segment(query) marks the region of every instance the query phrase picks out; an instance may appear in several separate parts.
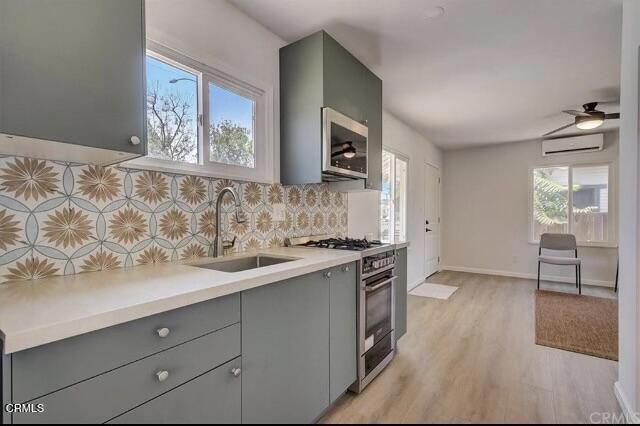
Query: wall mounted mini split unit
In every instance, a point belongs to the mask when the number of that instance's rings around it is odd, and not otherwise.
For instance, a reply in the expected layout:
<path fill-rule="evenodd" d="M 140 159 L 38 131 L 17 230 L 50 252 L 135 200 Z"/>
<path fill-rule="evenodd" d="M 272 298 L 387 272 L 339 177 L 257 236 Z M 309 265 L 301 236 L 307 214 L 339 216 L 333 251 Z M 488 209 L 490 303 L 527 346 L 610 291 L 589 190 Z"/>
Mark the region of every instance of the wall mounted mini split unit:
<path fill-rule="evenodd" d="M 543 156 L 548 156 L 565 154 L 593 152 L 598 151 L 602 151 L 604 146 L 604 135 L 601 133 L 570 137 L 550 139 L 542 141 L 542 152 Z"/>

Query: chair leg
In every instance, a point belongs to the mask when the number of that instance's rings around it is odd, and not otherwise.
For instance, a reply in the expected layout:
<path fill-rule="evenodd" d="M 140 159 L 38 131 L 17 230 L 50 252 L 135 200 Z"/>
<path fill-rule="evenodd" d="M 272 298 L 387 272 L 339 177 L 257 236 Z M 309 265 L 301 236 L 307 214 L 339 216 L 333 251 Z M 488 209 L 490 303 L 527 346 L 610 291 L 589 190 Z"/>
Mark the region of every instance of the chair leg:
<path fill-rule="evenodd" d="M 581 266 L 579 266 L 578 269 L 578 279 L 579 291 L 579 295 L 583 294 L 582 293 L 581 284 Z"/>
<path fill-rule="evenodd" d="M 537 288 L 540 289 L 540 267 L 541 263 L 539 262 L 538 261 L 538 265 L 537 280 Z"/>
<path fill-rule="evenodd" d="M 577 264 L 575 268 L 576 280 L 576 288 L 580 287 L 579 286 L 579 268 Z"/>

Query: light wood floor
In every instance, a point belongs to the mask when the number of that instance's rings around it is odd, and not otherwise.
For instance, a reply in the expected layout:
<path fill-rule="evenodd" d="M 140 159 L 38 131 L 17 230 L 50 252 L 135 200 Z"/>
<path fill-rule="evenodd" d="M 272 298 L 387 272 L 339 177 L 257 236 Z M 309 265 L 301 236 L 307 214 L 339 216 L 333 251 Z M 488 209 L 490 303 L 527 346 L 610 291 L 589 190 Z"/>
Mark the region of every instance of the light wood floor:
<path fill-rule="evenodd" d="M 450 422 L 587 423 L 592 412 L 608 412 L 620 415 L 613 388 L 617 375 L 617 362 L 534 345 L 534 301 L 535 281 L 503 277 L 455 272 L 442 272 L 430 278 L 430 282 L 460 286 L 459 290 L 447 301 L 411 296 L 408 301 L 408 333 L 399 341 L 399 354 L 379 377 L 360 395 L 346 393 L 320 421 L 327 423 L 401 423 Z M 598 296 L 615 297 L 613 292 L 608 289 L 584 287 L 584 293 Z M 543 283 L 544 288 L 563 291 L 576 291 L 571 285 Z"/>

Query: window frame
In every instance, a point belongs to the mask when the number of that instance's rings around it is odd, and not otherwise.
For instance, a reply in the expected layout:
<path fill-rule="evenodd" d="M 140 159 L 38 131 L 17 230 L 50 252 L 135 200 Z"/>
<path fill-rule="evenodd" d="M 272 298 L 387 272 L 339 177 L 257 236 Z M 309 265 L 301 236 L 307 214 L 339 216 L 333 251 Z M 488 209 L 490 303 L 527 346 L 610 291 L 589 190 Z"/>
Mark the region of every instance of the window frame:
<path fill-rule="evenodd" d="M 406 240 L 408 241 L 408 221 L 409 203 L 408 196 L 409 198 L 410 176 L 410 160 L 408 156 L 392 148 L 383 145 L 383 153 L 385 151 L 394 156 L 393 167 L 393 190 L 392 195 L 395 191 L 396 169 L 396 160 L 399 159 L 406 163 L 406 184 L 404 202 L 405 202 L 404 217 L 403 224 L 404 224 Z M 378 220 L 379 225 L 378 230 L 381 239 L 382 241 L 382 216 L 381 218 L 382 211 L 380 198 L 379 197 Z M 391 233 L 390 231 L 390 237 L 393 239 L 388 243 L 395 243 L 395 209 L 393 210 L 391 223 L 394 225 Z M 382 193 L 380 190 L 380 197 Z M 392 201 L 393 203 L 393 196 Z"/>
<path fill-rule="evenodd" d="M 196 75 L 198 104 L 197 118 L 198 138 L 198 164 L 174 161 L 145 156 L 121 163 L 124 167 L 172 173 L 187 174 L 218 178 L 268 183 L 274 183 L 276 179 L 274 164 L 273 129 L 273 87 L 263 84 L 251 83 L 233 76 L 217 67 L 215 68 L 197 61 L 163 45 L 147 40 L 147 55 L 177 68 Z M 210 116 L 209 107 L 209 83 L 249 99 L 253 101 L 253 138 L 255 150 L 255 162 L 253 168 L 210 161 L 210 143 L 208 129 Z"/>
<path fill-rule="evenodd" d="M 534 187 L 533 174 L 536 169 L 559 167 L 564 167 L 568 168 L 568 227 L 570 233 L 574 233 L 573 192 L 573 170 L 577 168 L 596 167 L 607 166 L 609 171 L 608 176 L 608 228 L 607 233 L 609 237 L 607 241 L 585 241 L 577 240 L 577 245 L 581 247 L 590 247 L 613 248 L 618 247 L 617 213 L 618 199 L 618 186 L 616 161 L 602 161 L 574 162 L 539 164 L 530 166 L 528 176 L 528 240 L 530 244 L 539 245 L 540 242 L 538 237 L 534 235 L 535 225 L 535 221 L 533 215 L 533 209 Z"/>

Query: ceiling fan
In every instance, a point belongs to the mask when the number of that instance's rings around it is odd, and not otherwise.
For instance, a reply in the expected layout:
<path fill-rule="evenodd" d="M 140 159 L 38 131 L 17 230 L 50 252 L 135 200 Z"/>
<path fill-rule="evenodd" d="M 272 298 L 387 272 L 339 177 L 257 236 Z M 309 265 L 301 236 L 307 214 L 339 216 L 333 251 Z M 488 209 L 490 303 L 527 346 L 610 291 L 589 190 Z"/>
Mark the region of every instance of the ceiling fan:
<path fill-rule="evenodd" d="M 542 136 L 545 137 L 575 125 L 578 129 L 585 130 L 591 130 L 600 126 L 608 119 L 620 119 L 620 113 L 605 113 L 596 109 L 598 102 L 590 102 L 583 105 L 584 111 L 570 110 L 563 110 L 564 113 L 574 116 L 574 122 L 549 132 Z"/>

